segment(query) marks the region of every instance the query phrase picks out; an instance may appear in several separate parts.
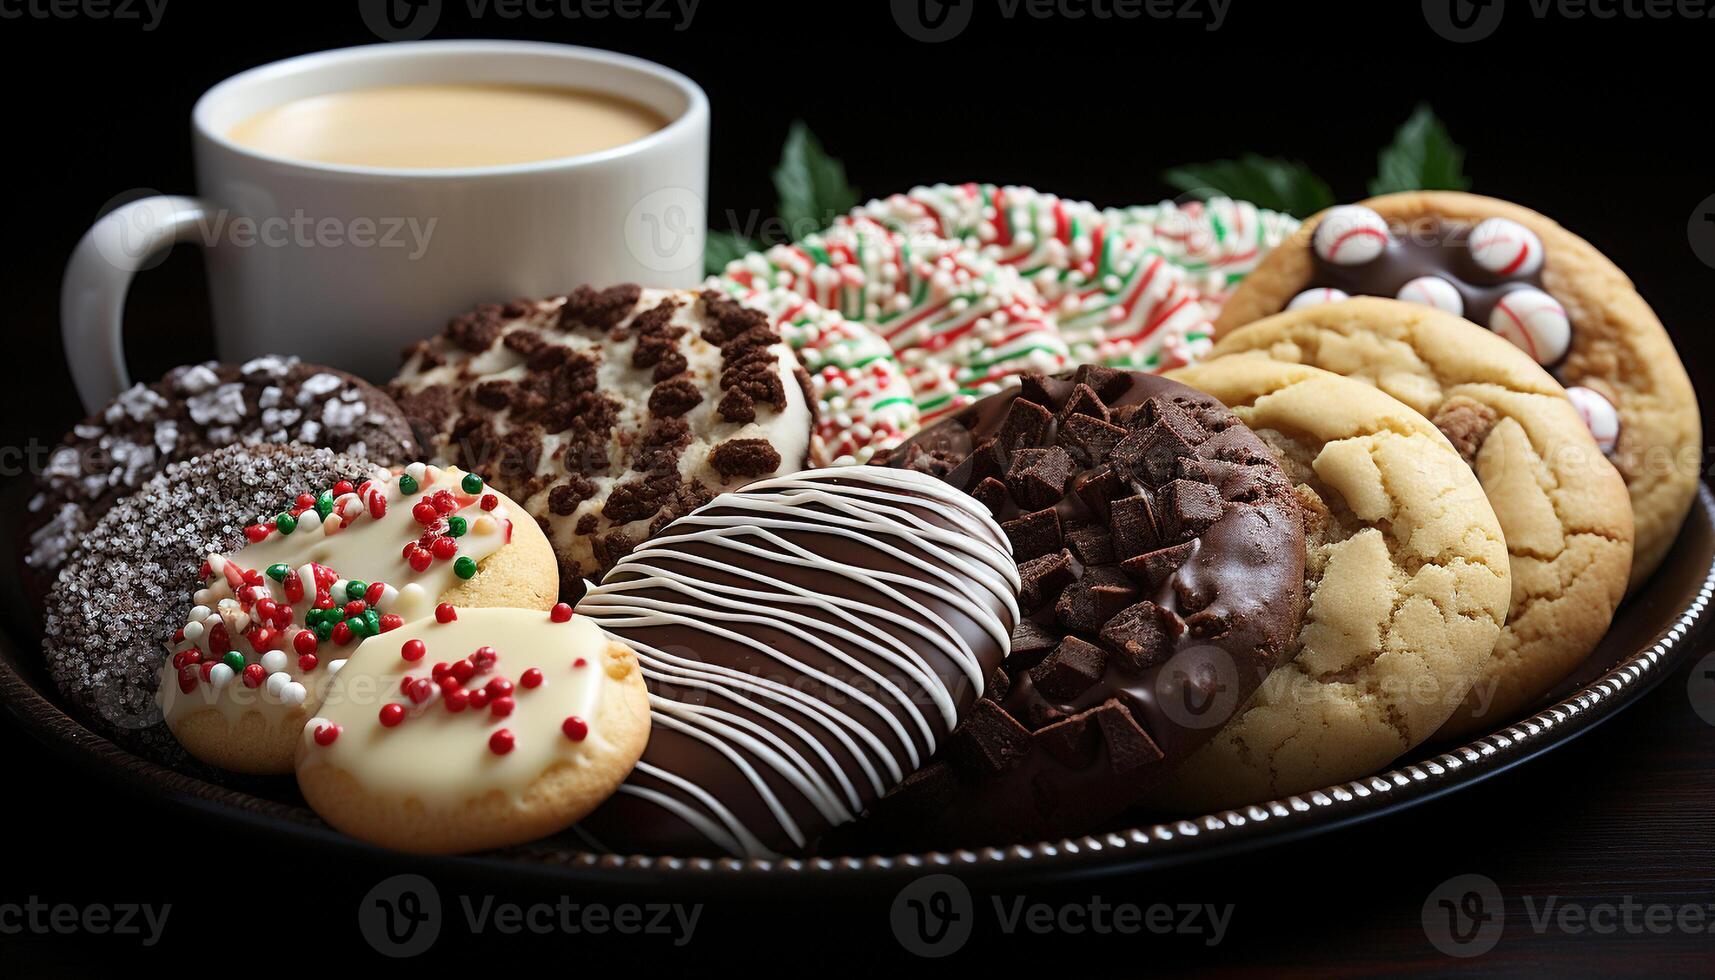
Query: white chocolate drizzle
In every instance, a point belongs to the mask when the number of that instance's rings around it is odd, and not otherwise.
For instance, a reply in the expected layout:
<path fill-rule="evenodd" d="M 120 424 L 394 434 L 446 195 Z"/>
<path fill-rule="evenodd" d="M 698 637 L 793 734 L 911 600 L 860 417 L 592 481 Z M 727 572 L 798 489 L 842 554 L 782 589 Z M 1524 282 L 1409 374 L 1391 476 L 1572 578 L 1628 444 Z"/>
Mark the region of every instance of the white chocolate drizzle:
<path fill-rule="evenodd" d="M 580 603 L 577 610 L 636 651 L 650 687 L 654 724 L 705 743 L 741 773 L 779 827 L 750 828 L 691 772 L 669 772 L 645 759 L 636 770 L 672 790 L 626 783 L 619 791 L 665 809 L 735 856 L 773 853 L 765 841 L 783 836 L 800 848 L 810 841 L 775 785 L 790 786 L 830 825 L 845 823 L 927 761 L 937 748 L 937 734 L 957 726 L 959 695 L 928 663 L 932 651 L 955 663 L 974 691 L 987 682 L 981 658 L 944 610 L 952 609 L 980 627 L 1005 654 L 1010 644 L 1019 580 L 1006 538 L 982 504 L 924 473 L 871 466 L 809 471 L 762 481 L 720 497 L 674 523 L 620 562 Z M 671 652 L 644 642 L 649 627 L 687 628 L 727 648 L 744 648 L 779 665 L 797 684 L 703 660 L 691 649 Z M 760 627 L 779 631 L 849 670 L 844 680 L 754 636 Z M 906 573 L 837 562 L 830 552 L 850 548 L 853 541 L 912 570 Z M 797 568 L 842 576 L 847 587 L 817 592 L 790 579 Z M 729 584 L 700 570 L 757 575 L 756 588 Z M 871 731 L 850 713 L 854 705 L 874 714 L 887 731 Z M 857 762 L 857 786 L 829 749 L 836 746 Z M 929 696 L 924 706 L 889 678 L 904 679 Z M 941 515 L 943 524 L 924 518 L 924 509 Z M 827 539 L 805 546 L 808 533 Z M 742 705 L 746 716 L 722 706 Z M 791 733 L 803 751 L 779 733 Z"/>

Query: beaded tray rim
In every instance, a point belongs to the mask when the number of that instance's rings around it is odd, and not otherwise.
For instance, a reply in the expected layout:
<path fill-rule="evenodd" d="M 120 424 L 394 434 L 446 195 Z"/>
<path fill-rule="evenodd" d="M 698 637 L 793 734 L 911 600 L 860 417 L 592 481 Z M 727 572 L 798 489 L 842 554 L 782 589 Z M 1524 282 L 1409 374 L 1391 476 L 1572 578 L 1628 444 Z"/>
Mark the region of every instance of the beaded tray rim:
<path fill-rule="evenodd" d="M 820 880 L 890 880 L 937 872 L 982 876 L 1077 877 L 1145 870 L 1283 842 L 1402 809 L 1482 781 L 1573 739 L 1637 700 L 1695 649 L 1689 640 L 1707 626 L 1709 605 L 1715 600 L 1715 493 L 1702 485 L 1686 527 L 1697 526 L 1696 551 L 1677 550 L 1668 560 L 1702 579 L 1685 606 L 1668 615 L 1668 625 L 1607 672 L 1537 714 L 1454 749 L 1365 778 L 1259 804 L 1087 836 L 1015 845 L 886 855 L 751 859 L 597 854 L 582 850 L 560 837 L 473 856 L 432 859 L 400 855 L 418 868 L 440 861 L 513 873 L 531 873 L 613 885 L 751 881 L 776 882 L 783 876 Z M 375 854 L 382 852 L 332 831 L 307 809 L 222 786 L 144 760 L 84 727 L 41 692 L 18 668 L 20 641 L 13 631 L 0 632 L 0 702 L 28 733 L 62 756 L 147 793 L 218 817 Z"/>

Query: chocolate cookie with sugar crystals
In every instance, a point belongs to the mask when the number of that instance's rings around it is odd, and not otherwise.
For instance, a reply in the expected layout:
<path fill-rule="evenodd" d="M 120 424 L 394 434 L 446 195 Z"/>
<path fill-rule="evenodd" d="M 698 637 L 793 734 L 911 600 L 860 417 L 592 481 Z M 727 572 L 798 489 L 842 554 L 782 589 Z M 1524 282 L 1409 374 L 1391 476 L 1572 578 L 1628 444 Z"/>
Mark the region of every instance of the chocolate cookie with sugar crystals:
<path fill-rule="evenodd" d="M 209 362 L 175 368 L 157 382 L 132 386 L 99 411 L 74 426 L 50 456 L 26 509 L 21 573 L 33 598 L 41 599 L 86 532 L 121 498 L 136 490 L 171 463 L 189 459 L 228 445 L 295 442 L 368 458 L 387 467 L 416 460 L 421 452 L 407 421 L 389 397 L 367 382 L 341 371 L 288 357 L 262 356 L 240 364 Z"/>

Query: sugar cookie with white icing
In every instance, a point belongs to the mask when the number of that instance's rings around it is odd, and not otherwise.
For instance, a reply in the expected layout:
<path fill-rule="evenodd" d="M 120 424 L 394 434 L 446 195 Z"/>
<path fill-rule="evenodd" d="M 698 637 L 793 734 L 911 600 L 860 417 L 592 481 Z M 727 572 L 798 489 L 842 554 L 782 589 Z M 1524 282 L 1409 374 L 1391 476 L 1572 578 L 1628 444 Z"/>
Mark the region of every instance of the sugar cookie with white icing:
<path fill-rule="evenodd" d="M 420 853 L 457 853 L 521 843 L 566 829 L 606 799 L 627 777 L 649 739 L 649 699 L 636 659 L 626 646 L 610 640 L 590 621 L 561 605 L 552 610 L 448 608 L 382 636 L 367 638 L 333 680 L 327 699 L 296 742 L 298 784 L 310 806 L 332 826 L 354 837 L 392 849 Z"/>
<path fill-rule="evenodd" d="M 440 603 L 546 609 L 556 602 L 558 577 L 553 552 L 540 528 L 513 503 L 472 474 L 418 463 L 395 474 L 379 468 L 366 480 L 348 481 L 283 502 L 280 512 L 244 528 L 249 545 L 230 554 L 208 554 L 190 615 L 175 635 L 161 670 L 158 699 L 168 725 L 188 752 L 209 764 L 244 773 L 289 772 L 299 731 L 317 708 L 331 678 L 363 639 L 431 615 Z"/>

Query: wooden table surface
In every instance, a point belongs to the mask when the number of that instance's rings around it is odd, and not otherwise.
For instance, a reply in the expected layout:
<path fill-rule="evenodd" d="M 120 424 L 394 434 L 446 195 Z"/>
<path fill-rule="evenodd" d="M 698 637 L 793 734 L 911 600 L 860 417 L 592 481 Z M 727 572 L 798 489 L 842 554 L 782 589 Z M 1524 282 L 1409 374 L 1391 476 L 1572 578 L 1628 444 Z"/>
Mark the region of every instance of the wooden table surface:
<path fill-rule="evenodd" d="M 1521 975 L 1709 975 L 1715 968 L 1715 728 L 1698 716 L 1688 691 L 1693 659 L 1636 705 L 1587 736 L 1501 777 L 1406 812 L 1278 848 L 1166 873 L 1096 880 L 1065 888 L 973 890 L 974 931 L 952 963 L 1003 957 L 1008 963 L 1123 964 L 1128 972 L 1366 975 L 1407 969 L 1435 974 L 1467 969 Z M 6 873 L 0 876 L 0 961 L 25 968 L 17 976 L 86 975 L 95 963 L 121 958 L 138 965 L 215 952 L 245 956 L 277 949 L 281 966 L 341 951 L 354 963 L 387 963 L 366 945 L 356 910 L 373 886 L 412 867 L 409 860 L 336 859 L 299 844 L 268 839 L 73 777 L 13 727 L 0 727 L 14 817 Z M 765 974 L 800 968 L 936 967 L 903 951 L 889 920 L 896 893 L 841 895 L 789 892 L 758 899 L 721 895 L 560 894 L 457 874 L 435 876 L 444 916 L 432 958 L 475 966 L 517 956 L 572 956 L 575 963 L 749 964 Z M 499 903 L 701 903 L 691 942 L 676 947 L 666 936 L 472 934 L 465 915 L 491 897 Z M 1213 906 L 1228 922 L 1224 933 L 1137 934 L 1005 931 L 1005 918 L 1021 904 L 1087 908 L 1097 899 L 1106 904 Z M 1438 952 L 1425 931 L 1424 908 L 1448 879 L 1468 873 L 1492 878 L 1505 904 L 1504 930 L 1491 950 L 1467 961 Z M 19 908 L 32 899 L 47 904 L 171 903 L 159 943 L 145 949 L 138 937 L 45 935 L 19 930 Z M 1616 913 L 1612 933 L 1566 929 L 1566 907 L 1603 925 L 1608 907 Z M 1700 927 L 1649 933 L 1652 913 Z M 1551 900 L 1558 912 L 1547 926 L 1534 922 Z M 223 955 L 207 962 L 230 974 L 234 963 Z M 1095 921 L 1073 911 L 1071 925 Z"/>

